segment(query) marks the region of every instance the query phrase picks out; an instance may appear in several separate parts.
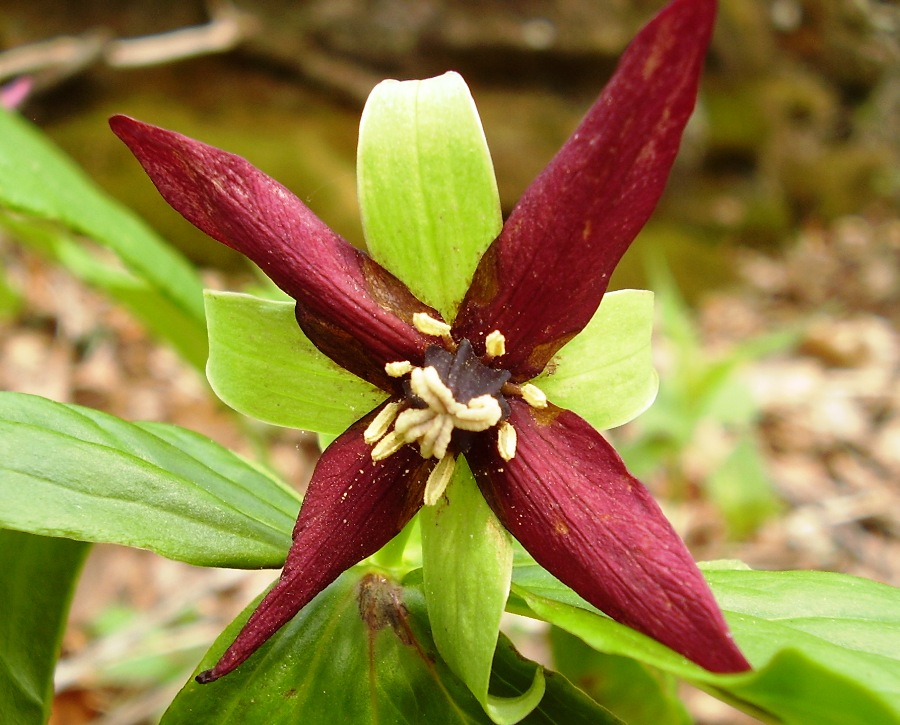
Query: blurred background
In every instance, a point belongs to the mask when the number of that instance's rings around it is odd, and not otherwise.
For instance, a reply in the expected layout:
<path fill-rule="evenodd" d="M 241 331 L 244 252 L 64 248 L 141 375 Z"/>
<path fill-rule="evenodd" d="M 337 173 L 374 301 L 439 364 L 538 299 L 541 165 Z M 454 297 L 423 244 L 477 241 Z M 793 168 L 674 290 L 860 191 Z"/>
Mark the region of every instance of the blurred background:
<path fill-rule="evenodd" d="M 660 399 L 641 419 L 609 433 L 635 472 L 650 486 L 699 559 L 737 558 L 759 568 L 814 568 L 847 572 L 900 586 L 900 4 L 892 0 L 727 0 L 722 6 L 699 102 L 662 204 L 619 268 L 611 288 L 646 286 L 657 292 Z M 628 39 L 663 3 L 656 0 L 457 0 L 262 0 L 258 2 L 0 0 L 0 86 L 27 76 L 18 107 L 112 195 L 133 209 L 198 266 L 208 286 L 238 290 L 259 282 L 243 259 L 202 236 L 167 207 L 105 122 L 112 113 L 125 113 L 239 153 L 293 190 L 330 225 L 355 244 L 363 244 L 355 196 L 355 146 L 360 111 L 370 89 L 383 78 L 421 78 L 457 69 L 473 89 L 495 165 L 505 213 L 556 151 L 603 87 Z M 204 379 L 106 297 L 77 280 L 68 270 L 0 232 L 0 387 L 96 407 L 125 418 L 171 421 L 203 433 L 269 466 L 302 489 L 318 450 L 313 437 L 241 419 L 215 400 Z M 223 625 L 275 575 L 197 570 L 138 551 L 96 546 L 79 587 L 59 669 L 54 725 L 152 723 Z M 699 723 L 752 722 L 698 693 L 687 694 Z M 542 635 L 517 622 L 511 625 L 528 653 L 549 658 Z"/>

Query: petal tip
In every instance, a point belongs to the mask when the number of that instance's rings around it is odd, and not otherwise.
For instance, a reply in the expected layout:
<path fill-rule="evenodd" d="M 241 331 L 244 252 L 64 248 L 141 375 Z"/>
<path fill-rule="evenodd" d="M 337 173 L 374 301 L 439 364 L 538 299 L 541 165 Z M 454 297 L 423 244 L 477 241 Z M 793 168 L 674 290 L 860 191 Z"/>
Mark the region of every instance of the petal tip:
<path fill-rule="evenodd" d="M 220 678 L 215 673 L 214 669 L 209 669 L 200 673 L 194 678 L 197 683 L 202 684 L 208 684 Z"/>

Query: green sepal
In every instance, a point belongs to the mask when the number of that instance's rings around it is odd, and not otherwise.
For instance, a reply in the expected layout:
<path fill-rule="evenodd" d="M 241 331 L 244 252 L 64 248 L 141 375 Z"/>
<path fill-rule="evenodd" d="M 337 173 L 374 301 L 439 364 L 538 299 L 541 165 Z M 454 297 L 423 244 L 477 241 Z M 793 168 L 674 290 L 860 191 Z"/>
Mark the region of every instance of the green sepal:
<path fill-rule="evenodd" d="M 554 404 L 577 413 L 598 430 L 603 430 L 621 425 L 636 417 L 651 405 L 657 394 L 659 383 L 652 361 L 651 342 L 653 323 L 653 292 L 641 290 L 621 290 L 605 294 L 600 306 L 587 326 L 557 353 L 544 371 L 532 382 L 540 388 Z"/>
<path fill-rule="evenodd" d="M 529 691 L 512 700 L 489 694 L 492 660 L 509 591 L 513 557 L 510 537 L 487 505 L 464 458 L 460 457 L 443 498 L 433 506 L 426 506 L 420 513 L 422 540 L 424 588 L 434 639 L 439 652 L 455 674 L 463 680 L 494 722 L 500 724 L 517 722 L 537 706 L 544 692 L 543 670 L 538 666 Z"/>
<path fill-rule="evenodd" d="M 474 102 L 462 77 L 452 72 L 422 81 L 384 81 L 374 88 L 362 114 L 358 152 L 358 192 L 363 229 L 371 256 L 405 282 L 418 298 L 435 308 L 450 322 L 470 283 L 480 257 L 502 227 L 500 203 L 491 158 Z"/>
<path fill-rule="evenodd" d="M 268 423 L 333 435 L 339 435 L 356 420 L 372 410 L 388 396 L 380 389 L 346 371 L 320 352 L 301 331 L 295 319 L 293 302 L 268 300 L 243 294 L 207 290 L 204 295 L 209 333 L 210 354 L 207 366 L 207 377 L 215 393 L 229 406 L 240 412 Z"/>

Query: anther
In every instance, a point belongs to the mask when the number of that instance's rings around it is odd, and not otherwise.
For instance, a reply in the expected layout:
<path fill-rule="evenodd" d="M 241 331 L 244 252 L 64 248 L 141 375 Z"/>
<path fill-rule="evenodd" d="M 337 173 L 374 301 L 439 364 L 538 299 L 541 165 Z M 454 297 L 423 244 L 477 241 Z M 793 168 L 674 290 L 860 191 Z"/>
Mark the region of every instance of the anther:
<path fill-rule="evenodd" d="M 410 361 L 400 361 L 396 362 L 390 362 L 385 365 L 385 371 L 388 376 L 396 378 L 402 377 L 411 371 L 413 367 Z"/>
<path fill-rule="evenodd" d="M 422 333 L 428 335 L 446 339 L 450 338 L 451 326 L 445 322 L 438 320 L 426 313 L 413 313 L 413 325 Z"/>
<path fill-rule="evenodd" d="M 406 444 L 406 440 L 395 431 L 391 431 L 380 440 L 374 447 L 371 452 L 371 458 L 375 461 L 383 460 L 389 457 L 398 451 Z"/>
<path fill-rule="evenodd" d="M 523 399 L 532 407 L 541 409 L 547 407 L 548 401 L 545 393 L 536 386 L 530 383 L 527 383 L 521 386 L 521 394 Z"/>
<path fill-rule="evenodd" d="M 435 467 L 431 472 L 426 482 L 424 494 L 424 503 L 428 506 L 432 506 L 436 504 L 443 495 L 453 475 L 455 468 L 455 458 L 451 455 L 446 455 L 440 459 Z"/>
<path fill-rule="evenodd" d="M 495 330 L 486 336 L 485 340 L 486 350 L 486 358 L 491 359 L 502 356 L 506 354 L 505 336 L 498 330 Z"/>
<path fill-rule="evenodd" d="M 497 448 L 502 459 L 508 462 L 515 456 L 517 444 L 517 434 L 515 429 L 509 422 L 505 421 L 498 426 L 498 431 Z"/>
<path fill-rule="evenodd" d="M 390 402 L 382 409 L 369 425 L 364 432 L 364 441 L 368 444 L 372 444 L 383 438 L 403 406 L 398 402 Z"/>

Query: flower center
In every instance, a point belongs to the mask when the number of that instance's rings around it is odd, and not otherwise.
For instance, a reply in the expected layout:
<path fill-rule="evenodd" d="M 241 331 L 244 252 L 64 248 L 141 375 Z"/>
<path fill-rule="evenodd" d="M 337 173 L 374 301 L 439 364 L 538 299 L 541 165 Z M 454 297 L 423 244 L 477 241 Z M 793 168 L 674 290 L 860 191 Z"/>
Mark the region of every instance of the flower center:
<path fill-rule="evenodd" d="M 510 371 L 490 367 L 484 362 L 505 354 L 505 337 L 497 330 L 487 336 L 485 361 L 476 356 L 469 341 L 465 338 L 457 344 L 450 335 L 450 326 L 427 315 L 416 314 L 414 324 L 423 333 L 442 338 L 444 345 L 433 345 L 425 352 L 423 367 L 413 366 L 408 360 L 386 364 L 387 374 L 402 379 L 403 397 L 387 404 L 364 432 L 364 441 L 374 445 L 371 454 L 373 460 L 383 460 L 409 444 L 417 444 L 422 458 L 436 458 L 438 462 L 426 482 L 425 503 L 430 505 L 437 502 L 452 477 L 456 454 L 467 449 L 474 434 L 498 427 L 498 451 L 504 460 L 510 460 L 515 456 L 516 442 L 515 429 L 505 420 L 511 411 L 503 393 L 518 394 L 535 407 L 546 407 L 546 397 L 533 385 L 515 386 L 508 383 Z"/>
<path fill-rule="evenodd" d="M 468 443 L 464 434 L 484 431 L 495 426 L 509 414 L 509 406 L 500 391 L 510 375 L 508 371 L 489 368 L 476 357 L 468 340 L 462 340 L 454 354 L 435 344 L 427 350 L 423 367 L 392 364 L 388 372 L 400 376 L 410 375 L 403 383 L 405 395 L 401 401 L 388 404 L 366 431 L 366 441 L 378 441 L 372 452 L 373 459 L 379 460 L 387 457 L 404 445 L 416 443 L 423 458 L 444 458 L 456 431 L 460 431 L 456 447 L 464 449 Z M 393 431 L 386 433 L 392 421 Z"/>

